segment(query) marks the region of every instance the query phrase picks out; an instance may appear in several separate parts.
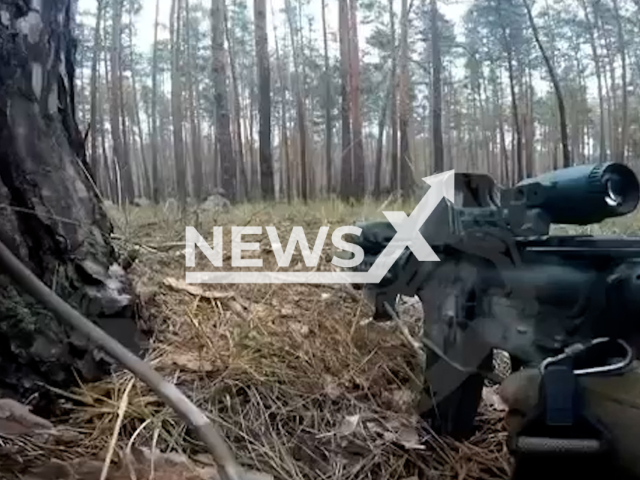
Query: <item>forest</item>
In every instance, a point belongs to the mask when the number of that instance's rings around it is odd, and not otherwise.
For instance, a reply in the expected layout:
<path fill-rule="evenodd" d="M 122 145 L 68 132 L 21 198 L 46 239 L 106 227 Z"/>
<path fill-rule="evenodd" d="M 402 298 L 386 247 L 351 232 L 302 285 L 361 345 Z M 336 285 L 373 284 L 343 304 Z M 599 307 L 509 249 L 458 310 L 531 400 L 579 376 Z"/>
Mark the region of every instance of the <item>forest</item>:
<path fill-rule="evenodd" d="M 640 97 L 634 87 L 640 84 L 640 2 L 636 0 L 473 0 L 455 7 L 464 13 L 459 20 L 447 18 L 436 0 L 320 0 L 285 0 L 281 9 L 270 0 L 172 0 L 168 18 L 161 17 L 161 1 L 155 1 L 155 18 L 144 18 L 142 0 L 102 0 L 79 11 L 76 78 L 78 121 L 86 139 L 89 158 L 101 196 L 117 204 L 143 199 L 157 203 L 172 198 L 184 205 L 222 191 L 231 201 L 271 200 L 306 201 L 335 195 L 348 200 L 412 190 L 422 176 L 447 169 L 487 172 L 506 186 L 550 169 L 577 164 L 611 160 L 632 164 L 640 152 Z M 139 47 L 135 40 L 144 22 L 153 22 L 149 49 Z"/>
<path fill-rule="evenodd" d="M 148 383 L 125 370 L 24 286 L 6 265 L 22 264 L 35 286 L 62 300 L 135 356 L 141 356 L 168 383 L 183 392 L 220 431 L 241 467 L 266 474 L 242 478 L 344 480 L 451 478 L 478 480 L 510 478 L 512 459 L 507 444 L 509 410 L 495 384 L 476 376 L 479 408 L 470 439 L 437 434 L 423 416 L 433 396 L 425 325 L 434 312 L 450 321 L 450 300 L 473 298 L 437 289 L 427 303 L 401 293 L 390 321 L 376 321 L 377 305 L 353 285 L 228 283 L 209 288 L 184 282 L 188 264 L 185 223 L 205 233 L 218 226 L 275 225 L 283 236 L 296 224 L 315 232 L 383 217 L 385 207 L 407 210 L 426 176 L 450 170 L 488 173 L 506 187 L 553 169 L 612 160 L 640 170 L 640 0 L 30 0 L 0 0 L 0 319 L 0 477 L 9 479 L 140 478 L 209 480 L 222 477 L 194 431 Z M 458 289 L 480 277 L 456 262 L 442 262 L 441 277 Z M 587 227 L 590 233 L 637 235 L 638 216 Z M 601 299 L 599 288 L 618 306 L 623 305 L 600 280 L 581 297 L 559 289 L 567 304 L 579 297 L 579 311 L 592 312 L 582 298 Z M 263 234 L 253 254 L 265 260 L 265 272 L 279 272 L 273 241 Z M 505 352 L 492 351 L 493 371 L 505 376 L 519 367 Z M 334 272 L 332 245 L 325 245 L 313 271 Z M 5 431 L 13 419 L 8 404 L 21 419 L 36 422 L 9 438 Z M 291 257 L 291 272 L 310 268 L 303 247 Z M 639 248 L 627 237 L 634 249 L 618 249 L 636 263 Z M 606 281 L 624 287 L 617 265 Z M 610 318 L 634 318 L 634 313 L 614 309 Z M 570 304 L 572 329 L 578 309 Z M 560 324 L 542 312 L 546 324 Z M 518 336 L 528 332 L 514 323 Z"/>

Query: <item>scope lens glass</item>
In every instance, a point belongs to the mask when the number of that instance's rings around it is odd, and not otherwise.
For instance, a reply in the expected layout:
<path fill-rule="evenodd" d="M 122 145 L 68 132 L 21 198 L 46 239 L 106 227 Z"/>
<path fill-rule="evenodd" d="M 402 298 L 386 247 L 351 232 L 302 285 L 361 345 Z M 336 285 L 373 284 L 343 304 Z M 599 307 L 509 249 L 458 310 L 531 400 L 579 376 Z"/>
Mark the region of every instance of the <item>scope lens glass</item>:
<path fill-rule="evenodd" d="M 624 202 L 623 185 L 621 179 L 616 176 L 612 176 L 606 180 L 607 193 L 605 199 L 608 205 L 615 207 L 620 207 Z"/>

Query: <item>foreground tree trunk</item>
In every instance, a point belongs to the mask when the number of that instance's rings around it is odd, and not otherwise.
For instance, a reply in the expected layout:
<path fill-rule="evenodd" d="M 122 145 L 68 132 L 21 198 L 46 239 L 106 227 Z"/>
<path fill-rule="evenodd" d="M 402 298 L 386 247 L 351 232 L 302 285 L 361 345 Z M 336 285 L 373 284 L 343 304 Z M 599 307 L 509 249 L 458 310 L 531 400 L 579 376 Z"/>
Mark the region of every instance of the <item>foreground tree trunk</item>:
<path fill-rule="evenodd" d="M 4 14 L 0 32 L 0 61 L 4 67 L 0 72 L 0 203 L 0 207 L 1 239 L 35 274 L 65 299 L 122 342 L 133 339 L 137 329 L 134 321 L 132 288 L 118 262 L 110 242 L 112 228 L 87 173 L 83 139 L 76 122 L 74 99 L 74 40 L 71 36 L 74 0 L 62 0 L 50 3 L 40 12 L 24 8 L 22 4 L 9 0 L 0 0 Z M 76 378 L 86 381 L 96 380 L 110 371 L 111 365 L 88 341 L 58 322 L 54 317 L 15 287 L 7 277 L 0 275 L 0 394 L 23 400 L 35 393 L 34 413 L 45 414 L 52 404 L 44 384 L 65 388 L 76 384 Z M 41 59 L 50 59 L 46 64 L 40 63 Z"/>

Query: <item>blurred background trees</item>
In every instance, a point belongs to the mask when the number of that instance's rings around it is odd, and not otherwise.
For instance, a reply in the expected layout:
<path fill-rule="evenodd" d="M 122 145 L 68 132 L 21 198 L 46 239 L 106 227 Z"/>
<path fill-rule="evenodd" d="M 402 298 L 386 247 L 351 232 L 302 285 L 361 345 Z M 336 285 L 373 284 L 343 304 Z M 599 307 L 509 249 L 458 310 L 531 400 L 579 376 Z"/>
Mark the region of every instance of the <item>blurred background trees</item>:
<path fill-rule="evenodd" d="M 101 194 L 116 204 L 144 198 L 157 203 L 173 197 L 181 204 L 203 199 L 222 188 L 232 201 L 270 200 L 307 201 L 334 195 L 349 201 L 399 192 L 409 195 L 422 176 L 449 169 L 487 172 L 506 185 L 550 169 L 587 162 L 613 160 L 635 165 L 640 152 L 640 7 L 638 0 L 470 0 L 463 3 L 424 0 L 172 0 L 170 12 L 157 0 L 80 0 L 77 90 L 78 119 L 83 132 L 89 128 L 89 162 Z M 139 42 L 141 28 L 154 35 Z"/>

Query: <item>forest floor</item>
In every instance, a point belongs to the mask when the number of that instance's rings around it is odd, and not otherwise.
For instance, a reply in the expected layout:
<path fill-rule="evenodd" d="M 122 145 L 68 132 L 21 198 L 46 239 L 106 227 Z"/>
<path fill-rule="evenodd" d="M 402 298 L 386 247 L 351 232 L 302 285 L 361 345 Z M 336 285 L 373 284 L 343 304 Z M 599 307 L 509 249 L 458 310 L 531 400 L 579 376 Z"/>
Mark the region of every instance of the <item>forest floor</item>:
<path fill-rule="evenodd" d="M 470 441 L 461 443 L 433 435 L 415 413 L 421 381 L 415 352 L 398 329 L 369 322 L 373 310 L 355 291 L 324 285 L 185 285 L 184 222 L 172 208 L 140 208 L 124 212 L 113 209 L 109 212 L 116 227 L 115 243 L 122 252 L 136 250 L 138 257 L 130 271 L 147 318 L 156 330 L 146 357 L 164 377 L 172 380 L 220 426 L 241 464 L 279 479 L 357 480 L 372 479 L 507 479 L 510 466 L 501 409 L 488 389 L 480 412 L 480 430 Z M 105 452 L 114 451 L 111 479 L 116 479 L 118 455 L 137 445 L 153 452 L 176 452 L 189 460 L 190 475 L 165 476 L 170 469 L 155 465 L 156 479 L 201 478 L 211 461 L 180 420 L 141 383 L 124 371 L 112 378 L 59 395 L 68 397 L 68 413 L 53 423 L 69 433 L 66 443 L 40 450 L 31 447 L 33 456 L 45 453 L 66 462 L 90 458 L 104 458 Z M 379 204 L 353 207 L 327 202 L 305 206 L 242 205 L 222 214 L 210 211 L 190 212 L 187 224 L 195 227 L 210 242 L 212 226 L 275 225 L 284 244 L 291 226 L 302 225 L 311 243 L 322 225 L 336 227 L 382 216 Z M 400 316 L 412 335 L 418 336 L 421 306 L 404 301 Z M 259 253 L 268 271 L 275 263 L 265 231 Z M 318 269 L 329 269 L 334 247 L 328 239 Z M 631 223 L 621 222 L 606 229 L 627 234 Z M 307 269 L 297 249 L 290 268 Z M 98 480 L 102 460 L 95 462 L 94 474 L 77 478 Z M 399 209 L 397 205 L 386 205 L 385 209 Z"/>

